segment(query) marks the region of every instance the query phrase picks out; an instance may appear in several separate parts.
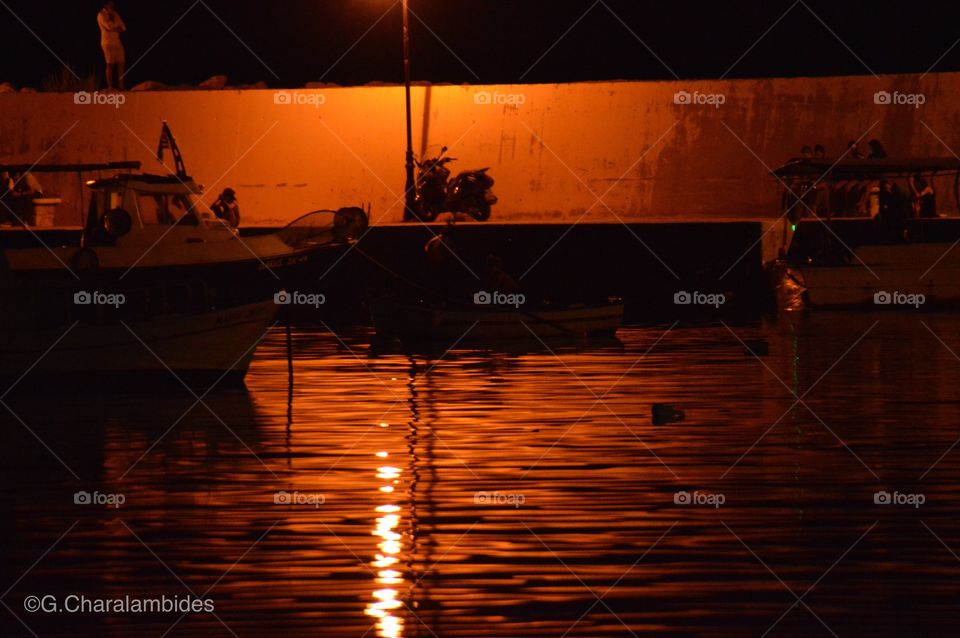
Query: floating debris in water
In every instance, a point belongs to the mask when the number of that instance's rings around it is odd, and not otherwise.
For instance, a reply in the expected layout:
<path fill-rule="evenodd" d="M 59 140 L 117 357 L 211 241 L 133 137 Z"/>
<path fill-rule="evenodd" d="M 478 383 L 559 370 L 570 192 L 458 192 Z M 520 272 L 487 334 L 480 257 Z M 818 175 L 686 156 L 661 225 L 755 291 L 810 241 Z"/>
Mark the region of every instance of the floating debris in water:
<path fill-rule="evenodd" d="M 685 418 L 685 411 L 677 407 L 666 404 L 654 404 L 652 410 L 652 420 L 654 425 L 660 425 L 683 421 Z"/>
<path fill-rule="evenodd" d="M 748 340 L 744 342 L 744 354 L 760 357 L 768 356 L 770 352 L 770 347 L 768 341 L 758 340 Z"/>

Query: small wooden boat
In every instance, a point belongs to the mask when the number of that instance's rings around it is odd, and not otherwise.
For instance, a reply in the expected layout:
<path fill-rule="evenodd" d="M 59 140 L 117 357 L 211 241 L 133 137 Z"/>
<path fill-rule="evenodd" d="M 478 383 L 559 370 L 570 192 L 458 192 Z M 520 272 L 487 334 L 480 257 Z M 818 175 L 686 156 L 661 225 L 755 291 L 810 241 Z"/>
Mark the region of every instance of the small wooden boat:
<path fill-rule="evenodd" d="M 590 336 L 613 336 L 622 324 L 625 304 L 619 298 L 600 304 L 583 304 L 560 307 L 545 307 L 530 309 L 501 306 L 458 304 L 406 300 L 395 297 L 380 297 L 371 303 L 372 319 L 378 335 L 421 341 L 486 341 L 584 338 Z"/>

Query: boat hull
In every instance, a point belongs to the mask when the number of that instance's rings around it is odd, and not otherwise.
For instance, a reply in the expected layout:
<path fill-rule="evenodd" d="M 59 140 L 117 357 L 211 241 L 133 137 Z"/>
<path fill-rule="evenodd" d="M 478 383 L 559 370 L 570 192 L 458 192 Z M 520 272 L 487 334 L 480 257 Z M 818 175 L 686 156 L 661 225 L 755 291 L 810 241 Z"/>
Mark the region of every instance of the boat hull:
<path fill-rule="evenodd" d="M 844 265 L 801 265 L 797 267 L 806 290 L 804 295 L 807 305 L 814 308 L 899 307 L 960 307 L 960 249 L 949 243 L 916 243 L 862 246 L 855 251 L 857 258 Z M 898 303 L 913 300 L 911 304 Z"/>
<path fill-rule="evenodd" d="M 387 298 L 372 302 L 372 320 L 379 336 L 435 341 L 484 341 L 577 338 L 594 335 L 613 335 L 622 324 L 624 308 L 622 303 L 554 309 L 528 310 L 495 307 L 441 306 L 400 301 Z"/>
<path fill-rule="evenodd" d="M 59 384 L 74 386 L 87 386 L 116 381 L 143 381 L 144 377 L 163 379 L 175 385 L 182 383 L 200 387 L 217 382 L 235 385 L 242 382 L 259 341 L 274 321 L 278 307 L 271 301 L 196 314 L 156 316 L 148 320 L 126 323 L 94 324 L 75 323 L 67 326 L 37 330 L 19 330 L 8 335 L 0 347 L 0 379 L 6 388 L 12 384 L 28 386 Z"/>

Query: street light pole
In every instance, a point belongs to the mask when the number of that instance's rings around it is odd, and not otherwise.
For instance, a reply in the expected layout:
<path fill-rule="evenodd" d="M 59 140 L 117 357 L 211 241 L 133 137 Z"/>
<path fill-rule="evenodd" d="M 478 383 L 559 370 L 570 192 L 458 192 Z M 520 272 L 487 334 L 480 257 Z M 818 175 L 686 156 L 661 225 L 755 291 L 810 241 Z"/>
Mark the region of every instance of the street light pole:
<path fill-rule="evenodd" d="M 407 221 L 419 218 L 416 212 L 416 188 L 414 170 L 413 135 L 412 130 L 411 91 L 411 69 L 410 46 L 409 15 L 408 0 L 403 0 L 402 4 L 403 20 L 403 38 L 406 110 L 406 133 L 407 137 L 406 158 L 405 213 L 403 218 Z"/>

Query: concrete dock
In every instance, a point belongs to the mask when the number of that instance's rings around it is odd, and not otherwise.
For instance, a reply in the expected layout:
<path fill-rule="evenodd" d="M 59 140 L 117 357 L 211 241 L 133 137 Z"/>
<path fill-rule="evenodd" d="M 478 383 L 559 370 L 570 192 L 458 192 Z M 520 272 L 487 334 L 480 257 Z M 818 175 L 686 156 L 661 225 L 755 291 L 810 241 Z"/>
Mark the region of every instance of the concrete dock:
<path fill-rule="evenodd" d="M 769 300 L 769 283 L 763 267 L 785 246 L 784 222 L 776 220 L 700 219 L 672 218 L 625 224 L 611 223 L 554 224 L 524 223 L 457 223 L 452 235 L 464 265 L 463 279 L 469 283 L 475 273 L 477 290 L 482 290 L 484 269 L 488 255 L 498 255 L 505 269 L 531 294 L 556 300 L 572 300 L 614 296 L 625 298 L 629 318 L 636 320 L 716 315 L 718 310 L 674 305 L 676 293 L 724 294 L 727 302 L 721 312 L 755 312 Z M 428 288 L 438 279 L 426 263 L 423 249 L 426 242 L 443 228 L 443 224 L 390 224 L 371 227 L 351 253 L 327 273 L 314 273 L 295 285 L 328 295 L 326 313 L 333 317 L 363 315 L 362 304 L 368 287 L 421 286 Z M 50 245 L 78 245 L 80 232 L 76 227 L 39 230 L 0 229 L 0 242 L 7 248 L 38 246 L 38 240 Z M 244 235 L 268 232 L 266 228 L 244 229 Z"/>

